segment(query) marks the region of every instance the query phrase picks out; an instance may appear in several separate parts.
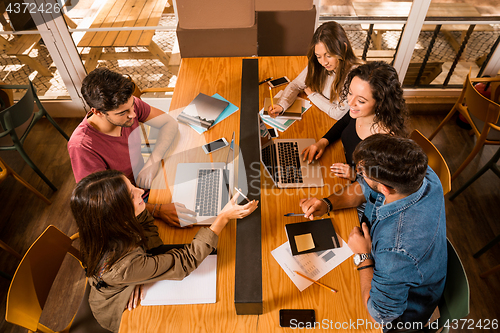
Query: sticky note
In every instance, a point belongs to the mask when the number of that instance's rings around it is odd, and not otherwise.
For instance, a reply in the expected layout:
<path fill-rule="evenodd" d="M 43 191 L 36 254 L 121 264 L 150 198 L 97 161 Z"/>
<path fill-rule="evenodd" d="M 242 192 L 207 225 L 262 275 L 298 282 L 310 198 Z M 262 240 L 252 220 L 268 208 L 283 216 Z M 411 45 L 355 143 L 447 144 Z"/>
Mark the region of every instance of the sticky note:
<path fill-rule="evenodd" d="M 311 232 L 306 234 L 298 235 L 294 236 L 294 237 L 296 243 L 297 251 L 301 252 L 315 248 L 315 246 Z"/>

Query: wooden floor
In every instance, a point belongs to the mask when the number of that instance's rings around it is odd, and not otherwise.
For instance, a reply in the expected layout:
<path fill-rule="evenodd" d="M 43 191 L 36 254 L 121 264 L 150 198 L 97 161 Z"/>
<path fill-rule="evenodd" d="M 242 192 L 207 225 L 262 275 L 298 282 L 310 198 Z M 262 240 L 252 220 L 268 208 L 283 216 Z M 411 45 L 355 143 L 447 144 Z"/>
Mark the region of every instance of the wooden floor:
<path fill-rule="evenodd" d="M 53 224 L 69 235 L 76 233 L 76 226 L 71 216 L 68 199 L 75 184 L 66 147 L 66 140 L 47 122 L 42 120 L 35 127 L 25 144 L 28 153 L 34 161 L 60 190 L 54 192 L 27 166 L 17 152 L 0 152 L 0 156 L 18 173 L 50 199 L 53 203 L 49 206 L 19 184 L 10 177 L 0 185 L 0 238 L 23 255 L 30 245 L 49 224 Z M 448 236 L 456 248 L 466 269 L 471 291 L 471 311 L 467 325 L 486 319 L 497 319 L 500 312 L 500 293 L 499 272 L 484 279 L 479 278 L 480 273 L 500 263 L 500 245 L 497 245 L 477 260 L 471 255 L 500 232 L 499 218 L 500 214 L 500 180 L 490 170 L 452 202 L 446 199 L 447 225 Z M 64 328 L 68 320 L 68 315 L 77 304 L 71 301 L 84 282 L 81 268 L 69 259 L 61 278 L 51 294 L 50 309 L 45 313 L 42 322 L 57 330 Z M 448 162 L 451 170 L 455 170 L 472 148 L 474 143 L 473 138 L 451 121 L 437 136 L 433 141 Z M 497 147 L 485 147 L 480 156 L 473 161 L 452 185 L 454 190 L 458 188 L 485 163 L 494 152 Z M 4 321 L 6 297 L 9 283 L 5 278 L 0 278 L 0 332 L 10 333 L 27 331 Z M 413 127 L 428 136 L 444 116 L 412 116 Z M 19 261 L 0 249 L 0 270 L 12 275 Z M 69 135 L 79 123 L 79 119 L 57 119 L 57 121 Z M 63 312 L 56 312 L 53 308 L 58 304 L 64 304 Z M 472 330 L 460 329 L 451 331 L 459 332 Z M 471 331 L 478 332 L 483 330 L 475 328 Z"/>

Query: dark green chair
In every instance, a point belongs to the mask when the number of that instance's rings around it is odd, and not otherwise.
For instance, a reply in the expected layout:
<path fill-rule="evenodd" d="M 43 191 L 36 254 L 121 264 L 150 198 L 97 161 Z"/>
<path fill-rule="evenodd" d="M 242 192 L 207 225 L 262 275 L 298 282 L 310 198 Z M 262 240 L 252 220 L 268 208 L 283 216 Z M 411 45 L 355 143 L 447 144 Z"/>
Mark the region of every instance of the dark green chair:
<path fill-rule="evenodd" d="M 438 321 L 438 329 L 431 329 L 430 332 L 437 332 L 443 327 L 442 333 L 446 333 L 449 332 L 449 327 L 453 324 L 452 320 L 459 320 L 469 315 L 470 292 L 468 280 L 463 266 L 459 257 L 450 241 L 447 239 L 448 256 L 447 275 L 444 291 L 438 306 L 440 314 Z M 447 328 L 443 326 L 447 324 Z"/>
<path fill-rule="evenodd" d="M 29 133 L 37 121 L 44 117 L 48 119 L 55 128 L 63 135 L 66 140 L 70 140 L 68 136 L 57 124 L 44 108 L 36 94 L 36 90 L 30 80 L 28 85 L 1 85 L 0 90 L 15 89 L 26 89 L 25 95 L 15 104 L 0 111 L 0 151 L 5 150 L 17 150 L 26 162 L 49 186 L 52 190 L 56 191 L 57 189 L 47 177 L 43 174 L 26 153 L 23 147 L 24 142 Z M 39 109 L 35 113 L 35 104 Z"/>

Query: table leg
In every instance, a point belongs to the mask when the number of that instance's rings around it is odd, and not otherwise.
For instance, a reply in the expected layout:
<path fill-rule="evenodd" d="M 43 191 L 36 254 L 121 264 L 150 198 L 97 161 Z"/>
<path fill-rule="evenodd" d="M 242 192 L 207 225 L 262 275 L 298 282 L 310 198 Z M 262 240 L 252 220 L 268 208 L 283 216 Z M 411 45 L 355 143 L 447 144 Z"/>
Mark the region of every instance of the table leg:
<path fill-rule="evenodd" d="M 31 57 L 27 55 L 16 55 L 17 58 L 23 63 L 35 70 L 43 76 L 46 77 L 52 77 L 53 75 L 48 68 L 44 67 L 40 62 Z"/>
<path fill-rule="evenodd" d="M 372 39 L 374 46 L 375 49 L 377 50 L 381 50 L 382 48 L 382 36 L 385 31 L 380 30 L 380 31 L 375 32 L 375 30 L 372 34 Z"/>
<path fill-rule="evenodd" d="M 92 47 L 89 53 L 89 56 L 85 63 L 85 67 L 87 71 L 87 73 L 89 73 L 94 69 L 97 67 L 98 61 L 99 60 L 102 53 L 102 47 Z"/>
<path fill-rule="evenodd" d="M 152 40 L 149 46 L 147 47 L 150 52 L 160 61 L 167 67 L 169 66 L 170 58 L 170 56 L 166 53 Z"/>

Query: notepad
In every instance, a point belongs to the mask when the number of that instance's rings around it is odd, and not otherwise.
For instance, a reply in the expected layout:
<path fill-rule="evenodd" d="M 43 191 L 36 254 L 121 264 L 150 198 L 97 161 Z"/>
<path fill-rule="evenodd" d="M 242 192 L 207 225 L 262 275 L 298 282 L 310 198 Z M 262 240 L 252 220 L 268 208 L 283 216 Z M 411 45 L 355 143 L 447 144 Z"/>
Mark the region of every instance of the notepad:
<path fill-rule="evenodd" d="M 216 303 L 216 285 L 217 255 L 209 255 L 192 273 L 181 281 L 173 280 L 163 280 L 144 285 L 142 293 L 143 297 L 140 304 L 144 306 L 155 305 L 197 304 Z"/>
<path fill-rule="evenodd" d="M 316 220 L 296 223 L 286 224 L 285 227 L 291 250 L 293 255 L 296 255 L 333 249 L 339 247 L 339 244 L 335 230 L 331 219 L 322 219 L 320 220 Z"/>

